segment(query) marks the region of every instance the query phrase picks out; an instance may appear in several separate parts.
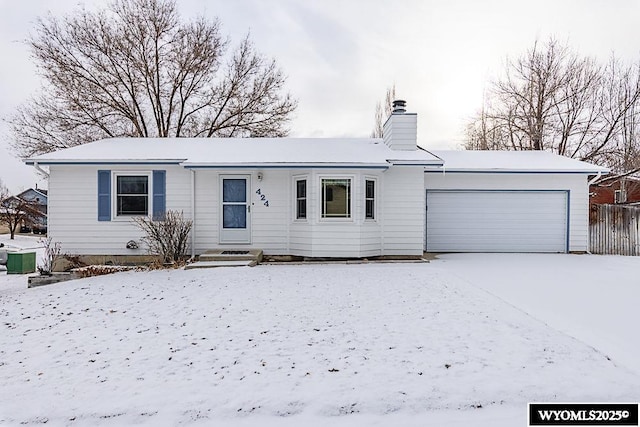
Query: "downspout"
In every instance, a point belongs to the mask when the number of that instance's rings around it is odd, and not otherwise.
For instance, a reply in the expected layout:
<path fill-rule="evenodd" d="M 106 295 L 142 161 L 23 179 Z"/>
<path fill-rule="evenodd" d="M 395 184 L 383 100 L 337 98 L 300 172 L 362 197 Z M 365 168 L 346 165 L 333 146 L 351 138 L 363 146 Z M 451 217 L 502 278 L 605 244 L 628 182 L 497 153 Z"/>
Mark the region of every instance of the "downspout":
<path fill-rule="evenodd" d="M 588 186 L 587 190 L 589 195 L 589 190 L 590 186 L 594 184 L 602 175 L 602 171 L 598 171 L 598 172 L 594 178 L 589 181 L 588 182 Z M 589 247 L 591 240 L 590 231 L 589 233 L 589 239 L 587 247 L 586 253 L 590 255 L 592 254 L 589 249 Z M 590 230 L 590 226 L 588 226 L 587 229 Z"/>
<path fill-rule="evenodd" d="M 191 169 L 191 218 L 192 222 L 191 237 L 191 256 L 190 261 L 193 261 L 195 258 L 195 233 L 196 225 L 195 204 L 196 206 L 195 199 L 195 169 Z"/>
<path fill-rule="evenodd" d="M 385 255 L 385 218 L 384 211 L 379 204 L 378 211 L 380 214 L 379 222 L 380 232 L 380 255 L 383 256 Z M 381 186 L 380 190 L 380 194 L 384 194 L 384 174 L 389 171 L 392 166 L 391 164 L 390 166 L 382 170 L 379 182 L 380 182 Z"/>
<path fill-rule="evenodd" d="M 48 179 L 50 176 L 50 174 L 48 172 L 41 168 L 38 162 L 34 162 L 33 165 L 35 169 L 45 177 Z"/>
<path fill-rule="evenodd" d="M 592 179 L 588 182 L 588 186 L 590 186 L 594 184 L 597 180 L 601 178 L 602 174 L 602 171 L 598 171 L 597 175 Z"/>

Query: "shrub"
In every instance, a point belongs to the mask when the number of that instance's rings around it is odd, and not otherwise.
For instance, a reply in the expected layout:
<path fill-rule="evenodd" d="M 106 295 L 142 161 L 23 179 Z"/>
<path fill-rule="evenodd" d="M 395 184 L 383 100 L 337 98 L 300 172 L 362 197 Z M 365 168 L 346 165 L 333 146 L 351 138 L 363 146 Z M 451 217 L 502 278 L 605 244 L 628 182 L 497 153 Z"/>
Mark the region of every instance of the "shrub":
<path fill-rule="evenodd" d="M 40 242 L 43 246 L 45 250 L 44 259 L 43 257 L 42 262 L 38 266 L 38 270 L 41 275 L 50 275 L 54 270 L 56 262 L 61 256 L 61 246 L 59 242 L 54 242 L 51 237 L 44 239 L 40 239 Z"/>
<path fill-rule="evenodd" d="M 159 255 L 162 259 L 163 263 L 173 263 L 181 260 L 186 253 L 189 234 L 192 227 L 192 221 L 184 218 L 183 212 L 168 210 L 163 220 L 153 220 L 148 217 L 137 217 L 132 221 L 146 234 L 141 240 L 147 245 L 149 253 Z"/>

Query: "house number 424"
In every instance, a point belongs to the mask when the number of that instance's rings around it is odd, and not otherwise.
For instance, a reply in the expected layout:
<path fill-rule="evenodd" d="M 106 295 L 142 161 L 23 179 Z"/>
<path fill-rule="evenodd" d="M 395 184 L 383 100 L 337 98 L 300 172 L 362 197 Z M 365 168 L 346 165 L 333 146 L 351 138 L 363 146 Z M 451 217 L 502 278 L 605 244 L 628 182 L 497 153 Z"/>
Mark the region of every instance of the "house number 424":
<path fill-rule="evenodd" d="M 258 188 L 255 193 L 260 197 L 260 201 L 263 202 L 264 206 L 269 207 L 269 202 L 266 196 L 267 195 L 262 194 L 262 192 L 260 188 Z"/>

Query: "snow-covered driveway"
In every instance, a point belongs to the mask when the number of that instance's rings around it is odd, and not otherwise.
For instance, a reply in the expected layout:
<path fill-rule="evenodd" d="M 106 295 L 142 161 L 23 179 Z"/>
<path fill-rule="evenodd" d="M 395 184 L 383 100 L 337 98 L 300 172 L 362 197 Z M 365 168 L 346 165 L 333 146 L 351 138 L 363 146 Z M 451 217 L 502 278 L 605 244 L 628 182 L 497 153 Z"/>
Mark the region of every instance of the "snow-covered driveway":
<path fill-rule="evenodd" d="M 620 364 L 632 369 L 640 376 L 640 257 L 546 254 L 448 254 L 440 256 L 434 264 L 499 297 L 559 330 L 579 339 L 596 348 Z"/>
<path fill-rule="evenodd" d="M 640 394 L 640 377 L 608 360 L 601 352 L 548 326 L 454 274 L 442 260 L 426 264 L 300 265 L 208 270 L 132 272 L 81 280 L 27 290 L 3 289 L 3 284 L 17 280 L 0 274 L 0 424 L 124 425 L 135 424 L 162 425 L 247 421 L 246 426 L 285 418 L 295 424 L 327 425 L 334 422 L 391 425 L 414 419 L 419 426 L 436 416 L 438 425 L 446 425 L 462 413 L 461 425 L 482 424 L 476 421 L 497 408 L 514 415 L 502 425 L 524 424 L 528 401 L 634 401 Z"/>

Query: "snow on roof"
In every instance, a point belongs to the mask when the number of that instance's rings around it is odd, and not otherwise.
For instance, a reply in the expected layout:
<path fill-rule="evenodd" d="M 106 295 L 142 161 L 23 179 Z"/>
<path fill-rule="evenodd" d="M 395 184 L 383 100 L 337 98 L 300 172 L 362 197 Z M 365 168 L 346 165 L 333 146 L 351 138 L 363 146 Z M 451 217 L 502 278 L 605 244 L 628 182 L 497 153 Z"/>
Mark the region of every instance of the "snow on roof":
<path fill-rule="evenodd" d="M 243 166 L 279 166 L 284 167 L 296 165 L 308 166 L 332 165 L 375 166 L 386 167 L 390 164 L 441 165 L 442 161 L 425 150 L 405 151 L 391 150 L 381 139 L 309 138 L 144 138 L 114 138 L 96 141 L 91 143 L 37 156 L 26 160 L 29 165 L 35 162 L 40 164 L 97 163 L 178 163 L 188 167 Z"/>
<path fill-rule="evenodd" d="M 449 172 L 548 172 L 596 174 L 600 172 L 604 174 L 608 173 L 609 169 L 585 162 L 543 151 L 475 151 L 433 150 L 430 152 L 444 160 L 444 171 Z"/>
<path fill-rule="evenodd" d="M 450 172 L 554 172 L 595 174 L 599 172 L 608 173 L 609 169 L 543 151 L 469 151 L 435 150 L 430 152 L 423 149 L 412 151 L 391 150 L 381 139 L 373 138 L 356 139 L 352 138 L 112 138 L 98 141 L 30 158 L 25 163 L 54 164 L 110 164 L 169 163 L 180 164 L 186 167 L 219 167 L 246 166 L 265 167 L 320 166 L 387 167 L 391 164 L 406 165 L 441 166 L 444 161 L 444 170 Z"/>

